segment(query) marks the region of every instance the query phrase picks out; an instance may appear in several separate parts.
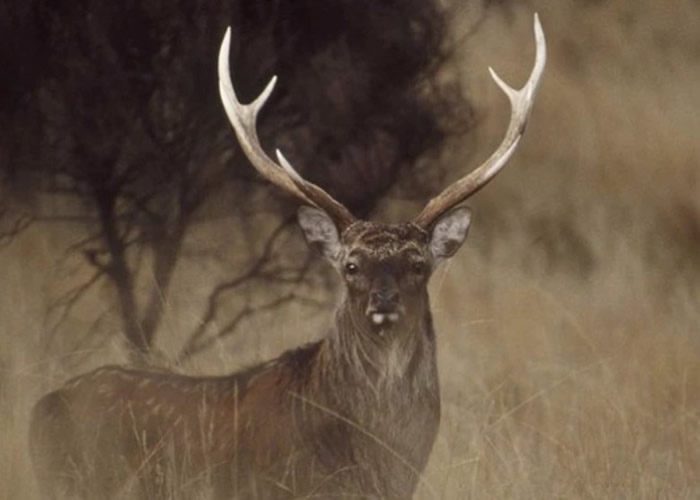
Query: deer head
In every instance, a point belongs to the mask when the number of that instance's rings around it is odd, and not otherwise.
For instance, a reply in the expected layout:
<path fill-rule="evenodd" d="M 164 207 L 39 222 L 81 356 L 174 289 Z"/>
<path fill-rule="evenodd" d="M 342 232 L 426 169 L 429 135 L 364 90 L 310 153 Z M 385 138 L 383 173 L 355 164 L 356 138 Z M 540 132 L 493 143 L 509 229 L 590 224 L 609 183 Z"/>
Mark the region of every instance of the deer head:
<path fill-rule="evenodd" d="M 471 210 L 459 205 L 487 184 L 504 166 L 515 150 L 524 132 L 546 59 L 546 45 L 539 19 L 535 13 L 534 26 L 537 50 L 534 67 L 525 85 L 519 90 L 510 87 L 490 68 L 491 76 L 509 99 L 511 106 L 510 122 L 500 146 L 484 163 L 434 197 L 412 221 L 399 224 L 383 224 L 359 220 L 343 205 L 318 186 L 302 178 L 280 152 L 276 151 L 277 161 L 272 160 L 263 150 L 256 134 L 256 117 L 272 92 L 276 80 L 274 76 L 261 94 L 249 105 L 239 103 L 231 81 L 229 63 L 230 29 L 226 32 L 220 50 L 218 64 L 220 94 L 228 117 L 246 155 L 261 175 L 300 201 L 299 222 L 309 244 L 318 249 L 343 278 L 347 290 L 346 301 L 351 310 L 355 329 L 382 334 L 392 330 L 402 331 L 418 322 L 427 308 L 427 280 L 439 263 L 453 255 L 465 240 L 471 220 Z"/>
<path fill-rule="evenodd" d="M 340 233 L 336 224 L 327 213 L 316 208 L 302 207 L 299 212 L 299 222 L 309 244 L 317 249 L 335 268 L 345 283 L 347 305 L 351 311 L 355 329 L 364 332 L 372 332 L 382 335 L 389 331 L 410 331 L 424 316 L 428 306 L 427 295 L 427 281 L 438 263 L 454 254 L 466 238 L 472 212 L 465 207 L 457 207 L 440 216 L 427 230 L 411 222 L 399 224 L 382 224 L 357 220 Z"/>

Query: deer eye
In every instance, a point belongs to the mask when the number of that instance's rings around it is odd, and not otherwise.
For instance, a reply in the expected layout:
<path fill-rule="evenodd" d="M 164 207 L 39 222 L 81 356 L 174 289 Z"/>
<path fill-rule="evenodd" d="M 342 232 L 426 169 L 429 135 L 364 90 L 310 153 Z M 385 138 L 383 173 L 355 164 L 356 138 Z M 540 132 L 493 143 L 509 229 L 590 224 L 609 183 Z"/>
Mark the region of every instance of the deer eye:
<path fill-rule="evenodd" d="M 349 262 L 345 264 L 345 270 L 346 274 L 351 275 L 356 275 L 359 270 L 359 269 L 358 265 L 352 262 Z"/>
<path fill-rule="evenodd" d="M 425 271 L 426 267 L 424 262 L 413 262 L 411 265 L 411 271 L 415 274 L 423 274 Z"/>

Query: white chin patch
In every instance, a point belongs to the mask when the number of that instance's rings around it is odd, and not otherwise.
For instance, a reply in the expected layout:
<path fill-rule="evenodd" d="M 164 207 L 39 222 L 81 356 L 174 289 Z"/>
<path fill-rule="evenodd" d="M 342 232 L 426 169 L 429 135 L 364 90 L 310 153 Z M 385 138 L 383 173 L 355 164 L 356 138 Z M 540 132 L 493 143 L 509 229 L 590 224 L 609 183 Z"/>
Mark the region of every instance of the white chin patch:
<path fill-rule="evenodd" d="M 399 314 L 395 312 L 387 313 L 380 313 L 376 312 L 371 314 L 371 319 L 373 324 L 378 325 L 391 324 L 397 322 L 399 318 Z"/>

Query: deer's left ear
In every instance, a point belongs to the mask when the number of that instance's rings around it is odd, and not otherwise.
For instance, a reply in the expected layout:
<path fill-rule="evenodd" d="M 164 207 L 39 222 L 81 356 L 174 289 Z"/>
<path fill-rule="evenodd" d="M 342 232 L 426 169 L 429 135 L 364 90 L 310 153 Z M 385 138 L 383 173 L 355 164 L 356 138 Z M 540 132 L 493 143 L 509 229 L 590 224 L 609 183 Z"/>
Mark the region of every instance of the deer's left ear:
<path fill-rule="evenodd" d="M 314 208 L 306 206 L 301 206 L 298 212 L 298 220 L 309 246 L 317 250 L 326 258 L 332 262 L 336 262 L 340 255 L 342 246 L 340 240 L 338 231 L 335 224 L 332 220 L 324 211 Z"/>
<path fill-rule="evenodd" d="M 436 264 L 452 256 L 460 247 L 466 238 L 471 220 L 471 210 L 466 207 L 456 207 L 440 217 L 435 223 L 431 229 L 430 250 L 434 263 Z"/>

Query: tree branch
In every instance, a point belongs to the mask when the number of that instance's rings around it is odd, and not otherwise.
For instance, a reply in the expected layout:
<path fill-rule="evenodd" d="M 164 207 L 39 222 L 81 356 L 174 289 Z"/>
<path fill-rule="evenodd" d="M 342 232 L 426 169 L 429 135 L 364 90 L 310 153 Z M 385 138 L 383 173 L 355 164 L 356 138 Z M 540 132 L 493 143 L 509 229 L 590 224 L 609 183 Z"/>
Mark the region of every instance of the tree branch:
<path fill-rule="evenodd" d="M 247 305 L 231 320 L 222 327 L 215 335 L 204 338 L 200 336 L 196 339 L 192 339 L 178 355 L 177 362 L 182 363 L 199 353 L 206 350 L 215 344 L 224 340 L 235 332 L 242 321 L 247 318 L 260 313 L 278 308 L 293 301 L 298 298 L 295 294 L 291 293 L 258 306 L 253 306 Z"/>
<path fill-rule="evenodd" d="M 189 357 L 192 350 L 197 346 L 201 344 L 202 340 L 205 336 L 210 325 L 215 322 L 218 310 L 218 301 L 223 294 L 239 287 L 257 278 L 262 272 L 265 266 L 270 262 L 274 249 L 275 244 L 284 231 L 293 221 L 293 217 L 288 217 L 279 224 L 272 232 L 268 238 L 261 254 L 253 264 L 244 272 L 238 276 L 230 280 L 216 286 L 209 297 L 205 311 L 200 320 L 198 325 L 185 344 L 177 358 L 182 359 Z"/>

